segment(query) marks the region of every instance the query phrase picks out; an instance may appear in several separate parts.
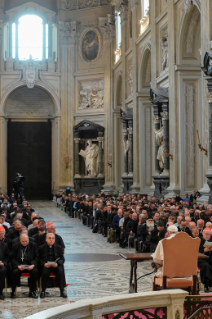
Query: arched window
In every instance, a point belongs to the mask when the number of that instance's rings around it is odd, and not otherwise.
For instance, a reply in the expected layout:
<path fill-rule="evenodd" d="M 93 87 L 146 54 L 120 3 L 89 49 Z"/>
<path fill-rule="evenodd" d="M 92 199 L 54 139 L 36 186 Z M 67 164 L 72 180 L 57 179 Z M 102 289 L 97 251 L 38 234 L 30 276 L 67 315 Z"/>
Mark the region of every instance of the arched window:
<path fill-rule="evenodd" d="M 121 31 L 121 19 L 120 12 L 117 12 L 116 17 L 116 50 L 117 48 L 118 50 L 121 45 L 122 38 Z"/>
<path fill-rule="evenodd" d="M 26 60 L 30 59 L 37 60 L 48 59 L 48 45 L 49 31 L 48 24 L 43 21 L 43 19 L 36 15 L 31 15 L 27 14 L 19 18 L 18 23 L 13 23 L 12 28 L 12 57 L 21 60 Z"/>

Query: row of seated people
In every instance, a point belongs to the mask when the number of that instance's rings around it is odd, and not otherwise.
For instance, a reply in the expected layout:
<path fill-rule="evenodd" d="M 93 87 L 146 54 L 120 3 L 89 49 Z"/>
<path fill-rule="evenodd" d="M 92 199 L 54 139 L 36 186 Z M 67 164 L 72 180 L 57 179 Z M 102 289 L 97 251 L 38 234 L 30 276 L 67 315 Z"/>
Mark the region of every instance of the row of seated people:
<path fill-rule="evenodd" d="M 5 278 L 7 278 L 7 282 L 11 289 L 11 298 L 16 298 L 15 291 L 20 282 L 20 277 L 25 273 L 31 275 L 28 282 L 29 286 L 29 297 L 33 298 L 37 298 L 36 289 L 36 282 L 41 276 L 42 280 L 42 291 L 40 297 L 45 299 L 45 293 L 47 285 L 49 281 L 49 275 L 54 272 L 55 276 L 56 284 L 60 289 L 60 293 L 61 297 L 66 298 L 67 296 L 64 290 L 66 285 L 65 281 L 64 262 L 65 262 L 64 253 L 65 246 L 63 240 L 56 232 L 56 228 L 54 222 L 45 223 L 44 219 L 35 213 L 29 206 L 26 210 L 18 208 L 17 212 L 13 213 L 17 208 L 15 203 L 5 208 L 5 203 L 1 206 L 0 223 L 0 300 L 4 300 L 3 290 L 5 283 Z M 10 207 L 14 205 L 14 209 Z"/>

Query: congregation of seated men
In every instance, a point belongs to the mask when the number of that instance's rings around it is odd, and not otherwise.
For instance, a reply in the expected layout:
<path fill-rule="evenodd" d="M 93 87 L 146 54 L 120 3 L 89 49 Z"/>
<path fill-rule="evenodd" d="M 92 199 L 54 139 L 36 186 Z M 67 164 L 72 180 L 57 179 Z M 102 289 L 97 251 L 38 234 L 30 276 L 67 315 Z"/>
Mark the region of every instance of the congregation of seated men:
<path fill-rule="evenodd" d="M 29 297 L 34 298 L 38 298 L 36 291 L 36 284 L 41 280 L 41 285 L 42 289 L 40 297 L 45 299 L 46 293 L 46 289 L 51 286 L 50 274 L 54 273 L 55 279 L 55 284 L 60 290 L 60 296 L 66 298 L 67 296 L 64 290 L 66 285 L 65 281 L 64 262 L 64 252 L 65 246 L 61 236 L 56 233 L 56 225 L 52 222 L 46 223 L 44 219 L 36 213 L 26 200 L 20 199 L 20 196 L 16 199 L 12 193 L 11 197 L 0 195 L 0 300 L 4 300 L 3 288 L 5 287 L 5 278 L 7 281 L 7 286 L 11 287 L 11 298 L 16 298 L 16 289 L 20 284 L 20 280 L 24 275 L 28 275 Z"/>
<path fill-rule="evenodd" d="M 170 236 L 167 228 L 173 225 L 177 232 L 184 232 L 193 238 L 199 237 L 201 241 L 199 252 L 206 254 L 210 258 L 199 261 L 198 266 L 200 269 L 201 280 L 204 285 L 204 291 L 209 293 L 209 287 L 212 287 L 212 244 L 207 244 L 212 242 L 212 206 L 205 202 L 202 204 L 196 204 L 200 196 L 199 192 L 193 191 L 191 195 L 186 194 L 182 199 L 179 194 L 172 198 L 158 199 L 154 197 L 150 197 L 139 195 L 122 194 L 122 196 L 110 196 L 103 193 L 91 196 L 85 194 L 73 195 L 58 194 L 56 198 L 58 203 L 64 207 L 69 216 L 74 217 L 77 212 L 83 223 L 91 227 L 93 232 L 102 234 L 111 243 L 111 233 L 115 233 L 115 240 L 123 249 L 129 244 L 135 247 L 137 252 L 154 252 L 158 244 L 161 240 Z"/>

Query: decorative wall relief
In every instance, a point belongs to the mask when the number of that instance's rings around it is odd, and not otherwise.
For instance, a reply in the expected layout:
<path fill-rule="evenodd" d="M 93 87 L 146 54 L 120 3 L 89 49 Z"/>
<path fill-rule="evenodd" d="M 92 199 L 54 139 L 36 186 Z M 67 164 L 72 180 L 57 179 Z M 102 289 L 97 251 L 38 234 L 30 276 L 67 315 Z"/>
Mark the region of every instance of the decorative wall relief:
<path fill-rule="evenodd" d="M 162 71 L 166 69 L 168 66 L 169 59 L 168 56 L 168 29 L 167 27 L 164 31 L 164 36 L 162 36 L 161 41 L 162 57 Z"/>
<path fill-rule="evenodd" d="M 76 31 L 77 25 L 76 21 L 69 22 L 65 22 L 59 21 L 59 28 L 61 40 L 62 45 L 63 44 L 69 44 L 74 43 L 76 36 Z"/>
<path fill-rule="evenodd" d="M 188 13 L 190 9 L 191 5 L 191 0 L 183 0 L 182 3 L 181 10 L 186 13 Z"/>
<path fill-rule="evenodd" d="M 196 32 L 198 24 L 198 23 L 200 16 L 199 12 L 196 6 L 195 6 L 193 10 L 192 16 L 190 21 L 189 24 L 188 32 L 186 42 L 186 54 L 192 54 L 194 49 L 193 47 L 195 42 L 196 36 Z"/>
<path fill-rule="evenodd" d="M 74 10 L 81 9 L 89 7 L 93 7 L 101 5 L 107 5 L 111 3 L 111 0 L 63 0 L 61 1 L 62 7 L 63 10 L 69 11 Z"/>
<path fill-rule="evenodd" d="M 127 80 L 129 85 L 129 92 L 130 94 L 128 95 L 132 95 L 133 93 L 133 75 L 132 71 L 133 69 L 132 62 L 131 60 L 128 70 Z"/>
<path fill-rule="evenodd" d="M 32 89 L 34 86 L 37 79 L 38 81 L 38 71 L 40 70 L 44 70 L 45 68 L 38 62 L 31 59 L 30 59 L 26 61 L 21 61 L 21 62 L 18 67 L 17 70 L 22 70 L 23 74 L 23 81 L 25 81 L 28 88 Z"/>
<path fill-rule="evenodd" d="M 151 166 L 151 111 L 149 107 L 148 106 L 145 110 L 145 173 L 146 183 L 147 185 L 151 185 L 152 181 Z"/>
<path fill-rule="evenodd" d="M 103 108 L 104 106 L 104 81 L 102 80 L 97 81 L 93 80 L 95 81 L 80 81 L 79 84 L 79 105 L 78 109 L 94 109 Z"/>
<path fill-rule="evenodd" d="M 194 174 L 195 166 L 195 150 L 194 129 L 194 85 L 190 84 L 186 84 L 186 95 L 185 93 L 186 99 L 186 110 L 185 108 L 186 114 L 186 153 L 187 159 L 186 161 L 187 165 L 186 169 L 187 173 L 187 187 L 191 187 L 195 186 L 195 172 Z"/>

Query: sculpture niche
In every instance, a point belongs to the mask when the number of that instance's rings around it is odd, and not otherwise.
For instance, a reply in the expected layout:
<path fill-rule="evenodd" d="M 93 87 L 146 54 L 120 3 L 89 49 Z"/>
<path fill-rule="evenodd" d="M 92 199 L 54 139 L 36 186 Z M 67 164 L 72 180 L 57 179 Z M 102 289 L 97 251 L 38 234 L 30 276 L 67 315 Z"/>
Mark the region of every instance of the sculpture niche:
<path fill-rule="evenodd" d="M 75 190 L 76 193 L 85 193 L 85 192 L 89 195 L 96 194 L 102 190 L 105 181 L 103 171 L 103 147 L 104 131 L 104 127 L 86 120 L 84 120 L 74 127 L 75 155 L 75 174 L 74 178 Z"/>
<path fill-rule="evenodd" d="M 88 144 L 85 150 L 80 149 L 82 150 L 78 153 L 84 158 L 85 162 L 85 164 L 86 170 L 88 174 L 87 176 L 90 177 L 96 177 L 98 174 L 98 169 L 97 165 L 98 161 L 98 153 L 99 147 L 95 144 L 93 144 L 91 140 L 88 140 L 87 144 Z"/>

